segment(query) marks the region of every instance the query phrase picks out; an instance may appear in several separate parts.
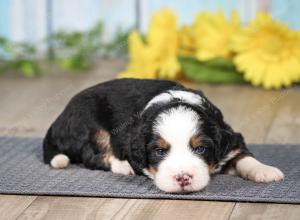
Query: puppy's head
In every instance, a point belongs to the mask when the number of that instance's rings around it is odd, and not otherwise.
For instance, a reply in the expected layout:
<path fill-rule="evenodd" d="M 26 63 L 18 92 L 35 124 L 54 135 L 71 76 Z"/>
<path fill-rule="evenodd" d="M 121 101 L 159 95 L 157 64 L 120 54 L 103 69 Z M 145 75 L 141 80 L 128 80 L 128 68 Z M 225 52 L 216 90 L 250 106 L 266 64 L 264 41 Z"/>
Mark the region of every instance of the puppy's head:
<path fill-rule="evenodd" d="M 182 104 L 178 104 L 160 111 L 151 119 L 145 120 L 138 126 L 131 146 L 130 159 L 129 161 L 137 173 L 143 173 L 154 179 L 154 182 L 159 189 L 168 192 L 188 192 L 201 190 L 207 185 L 210 179 L 210 174 L 221 170 L 223 166 L 240 152 L 239 147 L 243 142 L 242 137 L 238 134 L 234 133 L 230 127 L 224 123 L 220 111 L 213 106 L 196 107 Z"/>

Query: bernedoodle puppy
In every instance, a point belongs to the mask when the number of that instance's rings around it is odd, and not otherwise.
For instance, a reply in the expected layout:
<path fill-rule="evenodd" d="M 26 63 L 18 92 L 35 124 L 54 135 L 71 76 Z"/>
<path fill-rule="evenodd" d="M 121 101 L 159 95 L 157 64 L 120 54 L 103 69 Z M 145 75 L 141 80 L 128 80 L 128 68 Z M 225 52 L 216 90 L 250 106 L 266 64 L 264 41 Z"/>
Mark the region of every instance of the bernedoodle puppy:
<path fill-rule="evenodd" d="M 157 80 L 119 79 L 99 84 L 85 90 L 73 97 L 65 109 L 54 122 L 49 129 L 43 143 L 44 157 L 44 162 L 49 164 L 54 168 L 66 168 L 69 163 L 83 163 L 86 168 L 103 170 L 126 175 L 145 175 L 154 180 L 155 185 L 160 189 L 166 192 L 188 192 L 201 190 L 209 183 L 211 174 L 224 173 L 238 175 L 246 179 L 258 182 L 268 182 L 281 180 L 285 177 L 279 169 L 264 164 L 255 159 L 246 146 L 241 134 L 234 131 L 224 120 L 221 111 L 209 101 L 201 91 L 193 90 L 171 81 Z"/>

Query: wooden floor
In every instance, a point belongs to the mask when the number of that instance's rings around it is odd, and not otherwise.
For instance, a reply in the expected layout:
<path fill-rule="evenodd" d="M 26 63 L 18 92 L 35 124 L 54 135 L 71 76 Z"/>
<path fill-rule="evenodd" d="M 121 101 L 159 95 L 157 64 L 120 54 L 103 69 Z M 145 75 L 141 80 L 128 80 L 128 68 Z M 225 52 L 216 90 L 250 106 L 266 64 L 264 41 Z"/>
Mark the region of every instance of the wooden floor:
<path fill-rule="evenodd" d="M 140 220 L 153 219 L 206 219 L 279 219 L 277 220 L 300 219 L 300 205 L 277 204 L 192 201 L 156 200 L 97 198 L 50 196 L 34 196 L 0 195 L 0 219 L 88 219 L 136 219 Z M 13 76 L 0 76 L 0 135 L 29 136 L 43 136 L 48 126 L 62 110 L 69 99 L 77 92 L 86 87 L 111 78 L 124 67 L 124 61 L 107 61 L 99 64 L 97 69 L 88 74 L 56 74 L 34 79 L 23 79 Z M 294 88 L 283 91 L 265 91 L 261 89 L 244 86 L 218 86 L 196 85 L 187 82 L 188 86 L 200 88 L 205 92 L 207 96 L 221 108 L 227 121 L 236 129 L 243 133 L 248 143 L 300 143 L 300 88 Z"/>

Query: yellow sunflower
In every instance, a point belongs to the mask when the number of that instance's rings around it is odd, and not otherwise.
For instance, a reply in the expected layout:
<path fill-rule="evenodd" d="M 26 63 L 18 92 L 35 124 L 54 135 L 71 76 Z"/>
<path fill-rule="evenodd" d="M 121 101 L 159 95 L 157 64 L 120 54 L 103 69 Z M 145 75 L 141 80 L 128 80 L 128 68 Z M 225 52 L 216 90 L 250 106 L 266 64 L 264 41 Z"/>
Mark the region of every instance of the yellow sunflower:
<path fill-rule="evenodd" d="M 177 56 L 179 49 L 179 40 L 177 28 L 177 18 L 171 10 L 167 9 L 162 9 L 155 13 L 151 19 L 146 39 L 146 44 L 143 43 L 138 33 L 134 32 L 129 36 L 129 52 L 130 62 L 125 72 L 120 74 L 119 77 L 149 78 L 161 78 L 174 79 L 180 74 L 180 65 Z"/>
<path fill-rule="evenodd" d="M 179 40 L 177 28 L 177 18 L 175 14 L 169 8 L 164 8 L 155 13 L 152 18 L 150 24 L 147 37 L 147 42 L 149 46 L 156 54 L 159 65 L 158 70 L 158 77 L 161 78 L 173 79 L 177 77 L 179 73 L 180 69 L 180 65 L 177 59 L 177 55 L 179 50 Z"/>
<path fill-rule="evenodd" d="M 119 74 L 118 77 L 123 78 L 147 78 L 149 79 L 158 77 L 156 73 L 158 68 L 158 64 L 156 60 L 156 55 L 149 47 L 144 44 L 139 34 L 135 31 L 133 31 L 129 36 L 128 40 L 129 46 L 129 56 L 130 62 L 127 67 L 126 71 Z"/>
<path fill-rule="evenodd" d="M 179 37 L 180 49 L 179 53 L 182 55 L 190 56 L 194 56 L 196 51 L 196 41 L 194 31 L 193 32 L 193 27 L 188 25 L 186 25 L 179 29 Z"/>
<path fill-rule="evenodd" d="M 300 34 L 291 30 L 285 25 L 273 20 L 271 16 L 260 12 L 253 21 L 234 40 L 234 48 L 237 53 L 236 57 L 234 58 L 234 62 L 239 70 L 245 73 L 245 79 L 251 81 L 253 85 L 263 85 L 263 87 L 267 89 L 276 88 L 280 88 L 283 86 L 288 86 L 292 83 L 300 79 Z"/>
<path fill-rule="evenodd" d="M 222 11 L 214 13 L 203 12 L 198 15 L 194 21 L 193 28 L 195 36 L 196 50 L 196 57 L 200 60 L 204 61 L 220 57 L 225 58 L 231 58 L 233 53 L 232 48 L 232 38 L 239 32 L 241 28 L 238 14 L 235 12 L 231 12 L 231 16 L 228 20 Z"/>

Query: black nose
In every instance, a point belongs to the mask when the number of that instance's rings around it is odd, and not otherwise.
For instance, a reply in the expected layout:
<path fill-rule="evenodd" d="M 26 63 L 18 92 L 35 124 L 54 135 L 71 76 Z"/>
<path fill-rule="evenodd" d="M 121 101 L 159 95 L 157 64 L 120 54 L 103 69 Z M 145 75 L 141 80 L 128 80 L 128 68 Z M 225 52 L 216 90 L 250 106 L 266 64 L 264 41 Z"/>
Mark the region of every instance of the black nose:
<path fill-rule="evenodd" d="M 178 184 L 183 187 L 183 186 L 190 185 L 193 177 L 192 175 L 185 173 L 181 174 L 179 174 L 175 176 L 175 178 Z"/>

